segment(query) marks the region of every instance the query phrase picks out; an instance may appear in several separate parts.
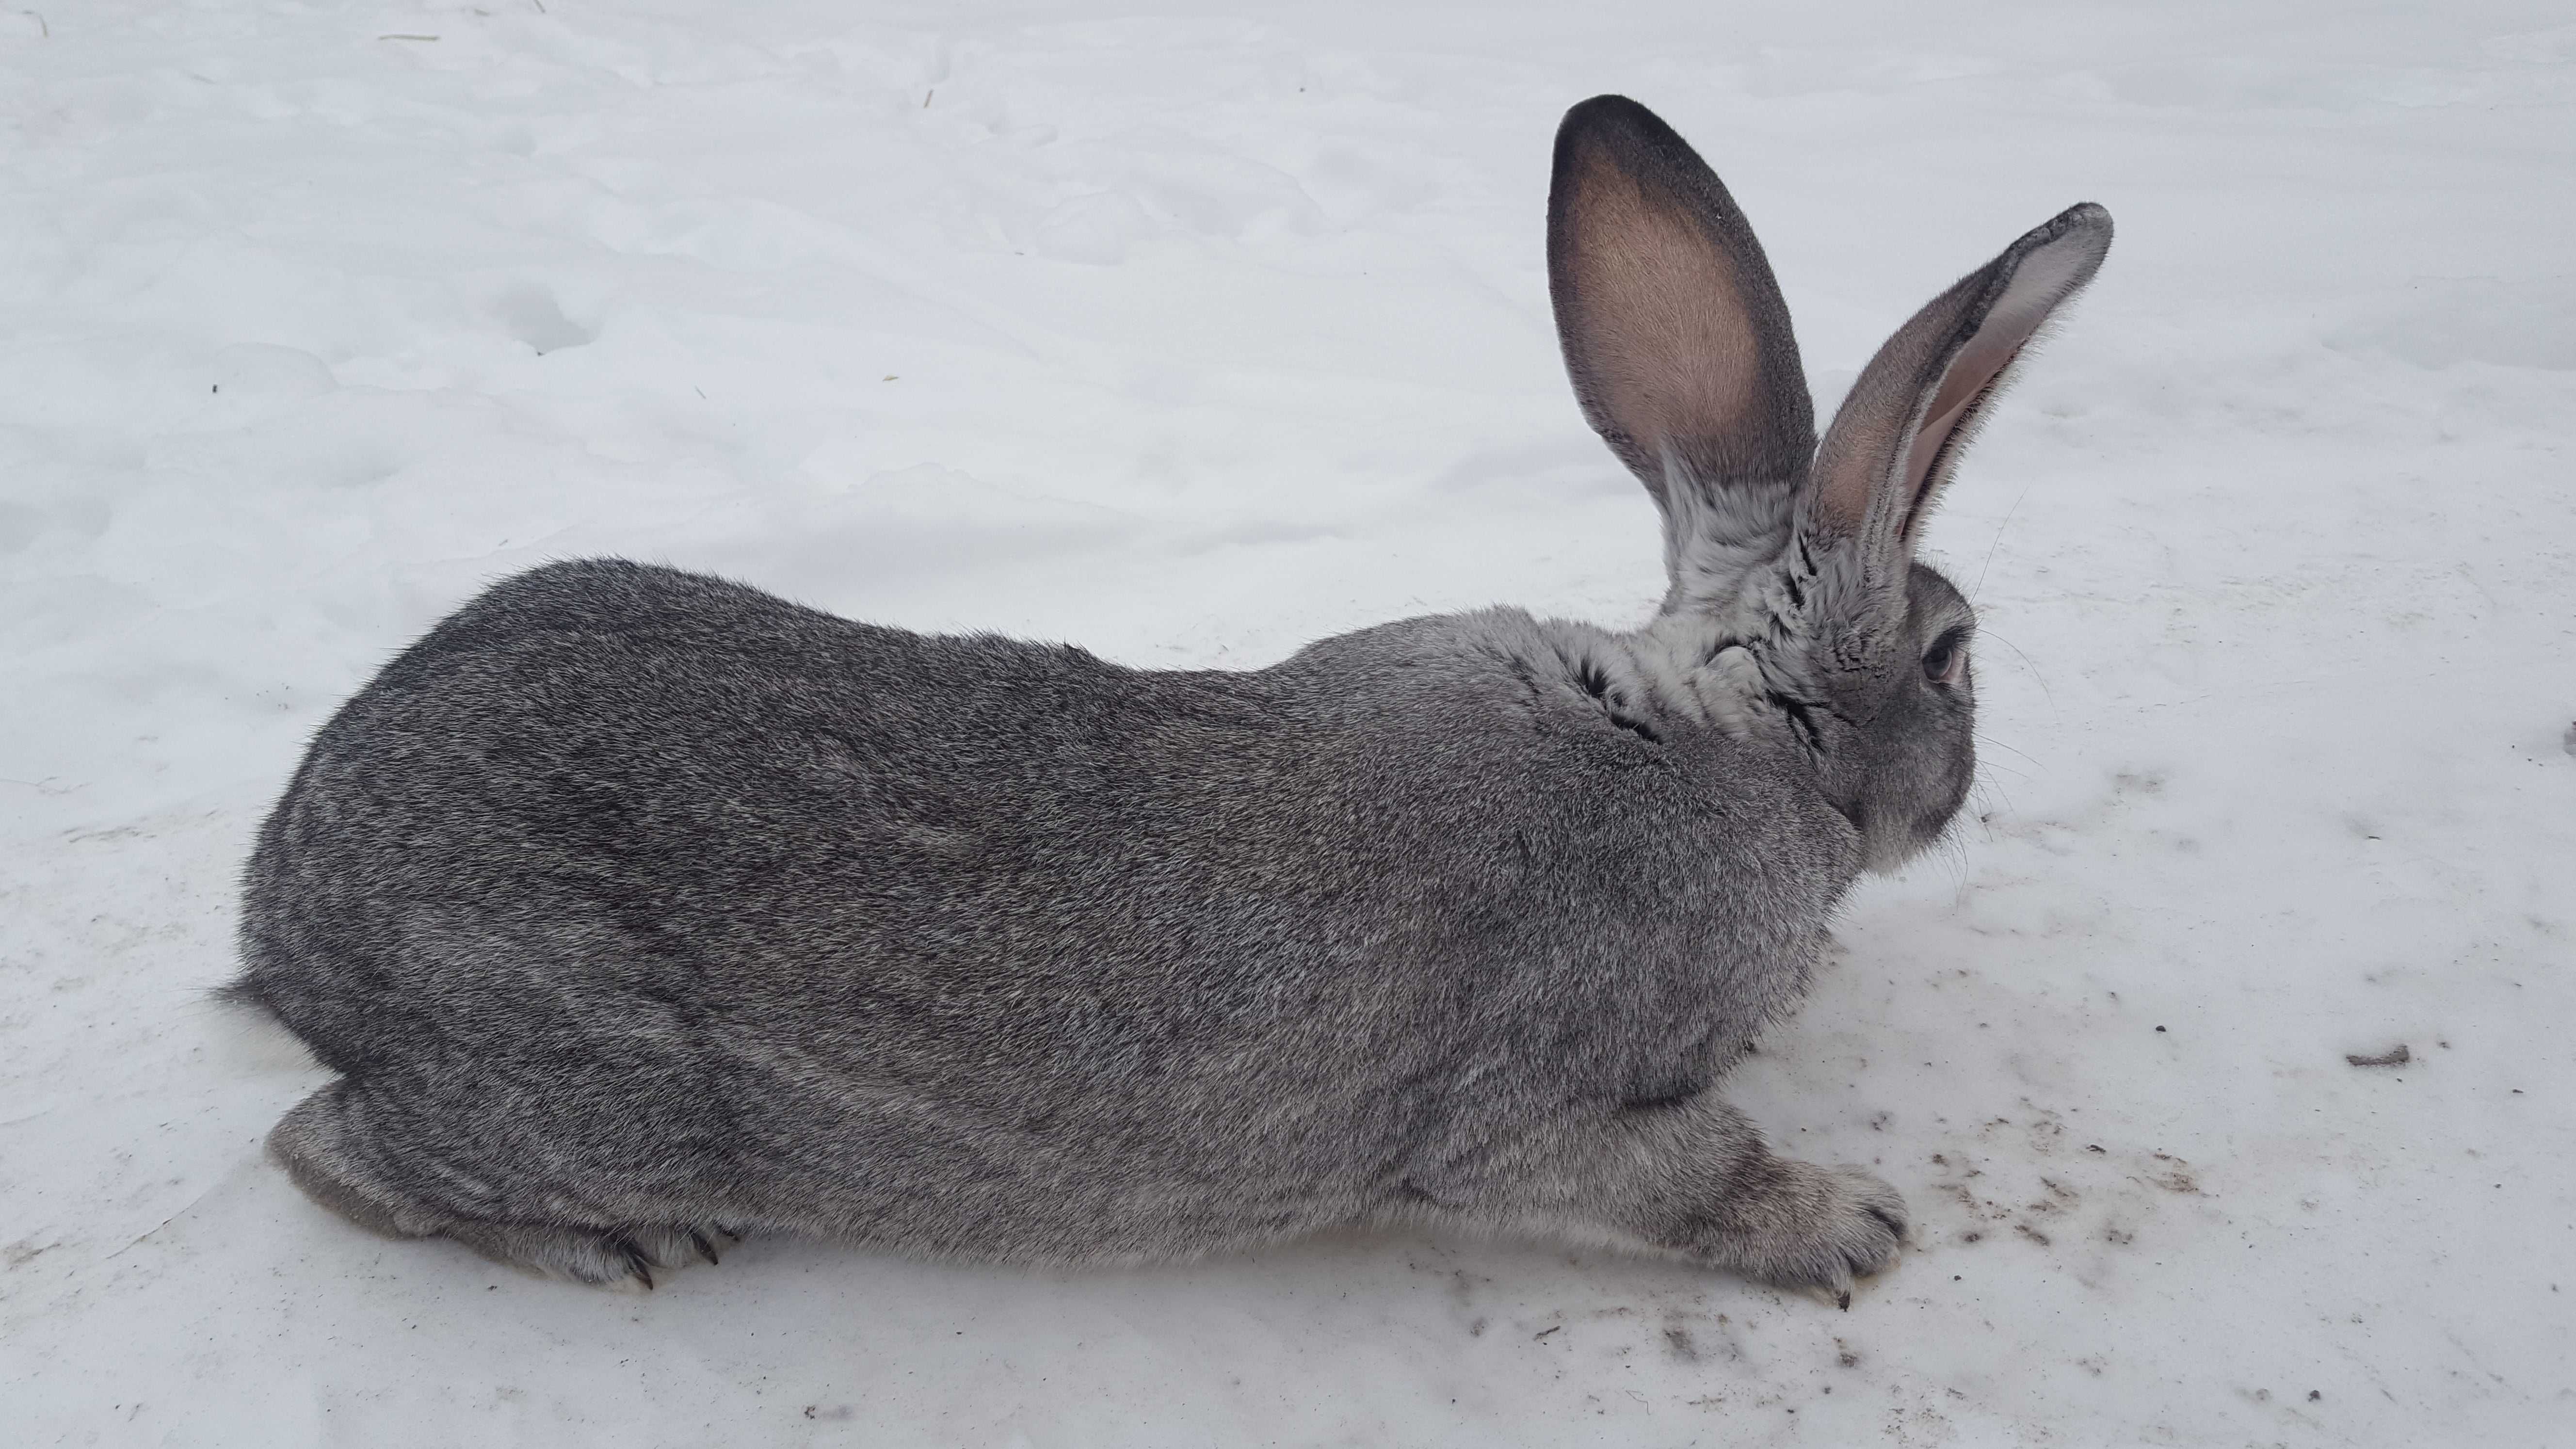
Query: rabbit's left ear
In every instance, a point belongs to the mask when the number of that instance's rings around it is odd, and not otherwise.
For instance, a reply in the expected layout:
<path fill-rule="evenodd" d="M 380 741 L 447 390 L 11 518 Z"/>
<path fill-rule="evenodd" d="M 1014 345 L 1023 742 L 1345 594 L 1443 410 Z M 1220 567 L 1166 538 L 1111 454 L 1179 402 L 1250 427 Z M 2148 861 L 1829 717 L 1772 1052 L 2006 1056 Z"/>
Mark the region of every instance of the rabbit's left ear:
<path fill-rule="evenodd" d="M 1644 107 L 1622 96 L 1600 96 L 1575 106 L 1564 119 L 1556 138 L 1547 235 L 1550 287 L 1567 368 L 1586 419 L 1651 493 L 1665 514 L 1668 562 L 1679 584 L 1685 561 L 1711 591 L 1787 542 L 1797 486 L 1814 449 L 1812 409 L 1787 312 L 1761 247 L 1723 184 L 1687 143 Z"/>
<path fill-rule="evenodd" d="M 1821 542 L 1858 542 L 1872 580 L 1900 579 L 1926 516 L 2014 361 L 2050 318 L 2092 279 L 2112 241 L 2112 220 L 2105 209 L 2087 202 L 2072 208 L 2021 238 L 1988 265 L 1962 279 L 1923 308 L 1885 343 L 1856 382 L 1821 443 L 1803 500 L 1801 526 Z"/>

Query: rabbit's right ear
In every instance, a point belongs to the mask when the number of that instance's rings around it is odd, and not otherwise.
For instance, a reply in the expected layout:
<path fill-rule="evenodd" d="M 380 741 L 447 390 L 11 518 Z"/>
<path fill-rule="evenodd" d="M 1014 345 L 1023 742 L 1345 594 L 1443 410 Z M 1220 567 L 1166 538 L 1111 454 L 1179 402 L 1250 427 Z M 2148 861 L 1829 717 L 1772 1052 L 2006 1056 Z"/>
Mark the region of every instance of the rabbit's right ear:
<path fill-rule="evenodd" d="M 2114 236 L 2109 212 L 2089 202 L 2071 208 L 2020 238 L 2000 255 L 1932 300 L 1887 341 L 1857 379 L 1821 445 L 1807 489 L 1805 527 L 1821 544 L 1856 546 L 1863 576 L 1877 592 L 1899 591 L 1924 521 L 1956 461 L 2026 348 L 2095 275 Z"/>
<path fill-rule="evenodd" d="M 1550 287 L 1567 367 L 1585 417 L 1662 506 L 1675 595 L 1723 596 L 1749 566 L 1774 554 L 1786 541 L 1800 484 L 1815 447 L 1813 415 L 1788 314 L 1762 250 L 1725 187 L 1688 144 L 1649 110 L 1613 94 L 1588 100 L 1571 109 L 1557 133 L 1548 225 Z"/>

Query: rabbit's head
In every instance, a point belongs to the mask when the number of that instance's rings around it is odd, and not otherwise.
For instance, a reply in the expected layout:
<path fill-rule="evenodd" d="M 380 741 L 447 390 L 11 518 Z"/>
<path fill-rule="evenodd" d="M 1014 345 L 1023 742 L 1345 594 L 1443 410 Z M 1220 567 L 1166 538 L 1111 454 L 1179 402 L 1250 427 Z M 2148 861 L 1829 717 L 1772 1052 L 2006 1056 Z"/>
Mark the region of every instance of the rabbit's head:
<path fill-rule="evenodd" d="M 1890 869 L 1935 841 L 1964 799 L 1974 769 L 1970 607 L 1954 585 L 1913 556 L 1931 506 L 2024 348 L 2095 273 L 2112 239 L 2109 214 L 2090 203 L 2065 211 L 1938 296 L 1888 339 L 1860 376 L 1820 442 L 1788 314 L 1761 248 L 1723 184 L 1677 134 L 1633 100 L 1605 95 L 1575 106 L 1557 134 L 1548 234 L 1551 289 L 1569 372 L 1586 418 L 1655 498 L 1663 514 L 1669 587 L 1660 617 L 1644 631 L 1712 688 L 1734 695 L 1725 714 L 1773 718 L 1814 761 L 1824 793 L 1861 831 L 1871 867 Z"/>

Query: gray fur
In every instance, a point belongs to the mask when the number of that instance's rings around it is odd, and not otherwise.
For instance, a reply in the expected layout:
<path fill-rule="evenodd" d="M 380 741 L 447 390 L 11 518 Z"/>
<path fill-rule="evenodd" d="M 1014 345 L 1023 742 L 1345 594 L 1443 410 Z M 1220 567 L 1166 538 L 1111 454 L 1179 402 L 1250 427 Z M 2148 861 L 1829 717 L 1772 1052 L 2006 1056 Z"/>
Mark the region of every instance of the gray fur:
<path fill-rule="evenodd" d="M 1660 617 L 1625 635 L 1507 610 L 1408 620 L 1325 640 L 1259 672 L 1131 671 L 1067 646 L 898 632 L 807 610 L 738 584 L 615 560 L 557 564 L 502 582 L 399 656 L 320 731 L 248 864 L 236 999 L 265 1008 L 341 1075 L 280 1122 L 271 1149 L 316 1201 L 377 1232 L 453 1238 L 496 1258 L 587 1281 L 643 1283 L 755 1229 L 816 1234 L 922 1255 L 1012 1262 L 1137 1262 L 1232 1250 L 1340 1225 L 1407 1222 L 1593 1240 L 1837 1291 L 1893 1260 L 1907 1222 L 1899 1195 L 1867 1173 L 1782 1160 L 1712 1088 L 1752 1038 L 1800 997 L 1838 901 L 1864 867 L 1896 864 L 1938 834 L 1971 775 L 1969 675 L 1927 679 L 1923 651 L 1969 618 L 1957 591 L 1917 565 L 1891 601 L 1846 556 L 1862 542 L 1782 532 L 1790 507 L 1730 507 L 1740 487 L 1801 499 L 1807 476 L 1710 480 L 1672 448 L 1668 527 L 1760 525 L 1769 541 L 1720 538 L 1735 578 L 1676 585 Z M 1634 126 L 1643 109 L 1611 97 L 1576 109 L 1566 128 Z"/>

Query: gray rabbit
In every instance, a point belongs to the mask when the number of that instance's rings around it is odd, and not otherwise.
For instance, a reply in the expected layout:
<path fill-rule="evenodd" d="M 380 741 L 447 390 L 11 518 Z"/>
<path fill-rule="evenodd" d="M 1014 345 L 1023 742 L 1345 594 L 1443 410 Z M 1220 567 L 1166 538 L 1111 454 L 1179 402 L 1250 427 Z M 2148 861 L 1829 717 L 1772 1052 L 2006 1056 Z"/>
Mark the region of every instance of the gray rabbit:
<path fill-rule="evenodd" d="M 494 586 L 400 655 L 319 732 L 248 862 L 235 1000 L 269 1012 L 340 1076 L 285 1116 L 269 1147 L 308 1195 L 364 1226 L 591 1282 L 641 1284 L 750 1230 L 818 1234 L 915 1254 L 1004 1262 L 1127 1263 L 1236 1250 L 1339 1225 L 1409 1223 L 1586 1240 L 1837 1292 L 1894 1260 L 1908 1220 L 1899 1193 L 1869 1173 L 1780 1158 L 1715 1086 L 1753 1037 L 1800 998 L 1838 902 L 1862 870 L 1894 868 L 1945 830 L 1973 774 L 1969 605 L 1913 553 L 1931 504 L 2019 352 L 2101 263 L 2112 225 L 2098 206 L 2067 210 L 1931 301 L 1879 351 L 1819 444 L 1786 309 L 1743 213 L 1689 146 L 1636 102 L 1606 95 L 1573 108 L 1557 136 L 1547 251 L 1565 357 L 1585 416 L 1661 505 L 1670 589 L 1656 618 L 1626 634 L 1504 609 L 1400 621 L 1325 640 L 1257 672 L 1139 672 L 1065 646 L 908 633 L 820 614 L 735 583 L 616 560 L 551 564 Z"/>

